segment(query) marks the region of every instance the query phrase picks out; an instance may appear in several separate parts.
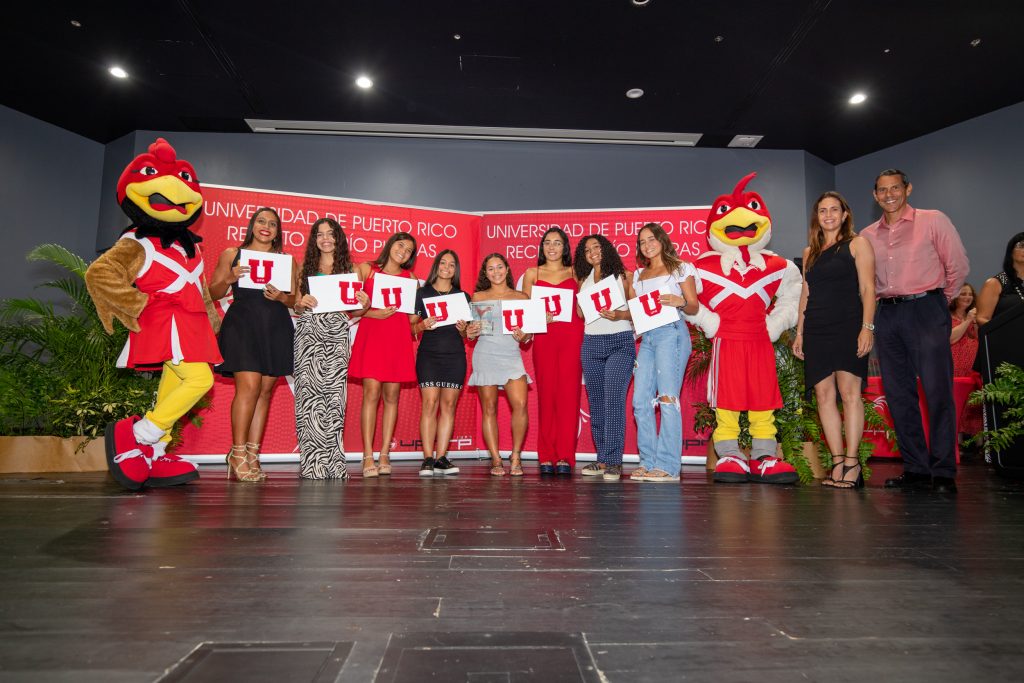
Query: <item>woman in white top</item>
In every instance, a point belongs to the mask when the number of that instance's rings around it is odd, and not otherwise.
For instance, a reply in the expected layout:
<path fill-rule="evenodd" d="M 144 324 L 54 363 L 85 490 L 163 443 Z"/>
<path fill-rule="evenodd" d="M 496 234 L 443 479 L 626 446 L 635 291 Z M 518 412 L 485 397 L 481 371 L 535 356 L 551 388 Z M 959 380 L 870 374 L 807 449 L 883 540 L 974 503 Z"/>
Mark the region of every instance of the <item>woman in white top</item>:
<path fill-rule="evenodd" d="M 585 325 L 581 357 L 589 408 L 591 432 L 598 460 L 584 467 L 581 473 L 586 476 L 601 476 L 606 480 L 618 480 L 621 474 L 626 422 L 625 408 L 627 392 L 636 355 L 636 345 L 628 309 L 624 304 L 613 310 L 605 292 L 594 292 L 600 317 Z M 632 273 L 626 270 L 613 244 L 604 235 L 593 235 L 582 240 L 574 252 L 574 269 L 582 292 L 609 277 L 615 278 L 614 285 L 625 300 L 633 298 Z"/>
<path fill-rule="evenodd" d="M 634 387 L 633 408 L 638 430 L 637 440 L 640 453 L 640 467 L 631 475 L 631 479 L 649 482 L 679 482 L 682 447 L 682 423 L 679 396 L 685 369 L 691 350 L 690 336 L 685 322 L 681 318 L 676 322 L 647 331 L 643 334 L 634 371 Z M 636 262 L 639 267 L 632 278 L 636 297 L 666 289 L 671 293 L 656 294 L 659 305 L 674 307 L 691 316 L 698 311 L 694 266 L 679 258 L 671 241 L 659 223 L 648 223 L 639 231 L 636 248 Z M 660 431 L 656 428 L 654 410 L 656 404 L 661 411 Z"/>

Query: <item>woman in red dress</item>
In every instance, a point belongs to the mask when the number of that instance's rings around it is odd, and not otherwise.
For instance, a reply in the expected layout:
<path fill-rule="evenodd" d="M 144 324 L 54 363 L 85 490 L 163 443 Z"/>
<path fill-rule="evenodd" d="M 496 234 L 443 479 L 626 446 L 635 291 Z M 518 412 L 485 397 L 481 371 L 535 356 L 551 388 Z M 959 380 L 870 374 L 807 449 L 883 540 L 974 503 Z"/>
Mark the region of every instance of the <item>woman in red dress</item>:
<path fill-rule="evenodd" d="M 972 285 L 965 283 L 961 288 L 959 294 L 949 304 L 952 320 L 952 329 L 950 339 L 954 370 L 954 377 L 974 377 L 973 368 L 979 345 L 977 317 L 977 299 L 976 292 Z M 959 423 L 958 432 L 966 437 L 976 435 L 982 428 L 981 405 L 965 405 Z"/>
<path fill-rule="evenodd" d="M 348 374 L 350 378 L 361 378 L 363 387 L 360 424 L 363 444 L 362 470 L 364 478 L 392 474 L 389 453 L 398 413 L 398 403 L 401 383 L 417 381 L 411 325 L 416 316 L 397 312 L 395 305 L 382 309 L 371 309 L 366 312 L 357 328 Z M 391 236 L 375 260 L 358 264 L 355 271 L 364 285 L 364 292 L 372 298 L 375 275 L 379 273 L 400 277 L 414 277 L 411 272 L 416 259 L 416 240 L 410 233 L 400 232 Z M 378 405 L 382 398 L 384 406 L 382 416 L 382 439 L 378 467 L 373 464 L 373 441 L 376 429 Z"/>
<path fill-rule="evenodd" d="M 523 290 L 531 298 L 533 286 L 538 286 L 565 289 L 572 293 L 571 301 L 572 317 L 568 322 L 553 322 L 550 304 L 548 311 L 549 323 L 546 334 L 535 335 L 533 355 L 538 395 L 538 458 L 540 465 L 540 474 L 556 474 L 571 475 L 575 466 L 575 455 L 579 426 L 582 372 L 580 351 L 584 334 L 584 324 L 575 302 L 578 285 L 572 265 L 571 251 L 567 235 L 559 227 L 552 227 L 543 234 L 539 251 L 538 266 L 528 269 L 524 277 Z"/>

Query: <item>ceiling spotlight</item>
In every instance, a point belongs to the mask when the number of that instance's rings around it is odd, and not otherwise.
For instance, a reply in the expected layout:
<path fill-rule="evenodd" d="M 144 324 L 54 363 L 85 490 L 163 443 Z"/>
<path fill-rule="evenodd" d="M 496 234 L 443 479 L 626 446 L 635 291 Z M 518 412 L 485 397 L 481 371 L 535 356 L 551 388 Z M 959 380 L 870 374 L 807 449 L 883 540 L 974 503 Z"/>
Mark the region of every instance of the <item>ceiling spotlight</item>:
<path fill-rule="evenodd" d="M 640 98 L 644 95 L 644 91 L 639 88 L 633 88 L 626 91 L 626 97 L 632 99 L 636 99 Z"/>
<path fill-rule="evenodd" d="M 724 36 L 720 35 L 716 35 L 714 38 L 714 42 L 717 43 L 721 43 L 725 40 Z"/>
<path fill-rule="evenodd" d="M 864 93 L 856 93 L 849 98 L 849 103 L 853 105 L 858 105 L 866 101 L 867 97 Z"/>
<path fill-rule="evenodd" d="M 109 73 L 113 76 L 120 79 L 124 79 L 128 77 L 128 73 L 124 69 L 119 66 L 114 66 L 109 69 Z"/>
<path fill-rule="evenodd" d="M 373 86 L 373 82 L 368 76 L 362 75 L 356 79 L 355 84 L 360 88 L 364 89 L 368 89 Z"/>
<path fill-rule="evenodd" d="M 74 20 L 70 20 L 70 24 L 74 27 L 78 28 L 82 26 L 82 24 L 80 21 L 76 20 L 72 19 Z"/>
<path fill-rule="evenodd" d="M 980 42 L 982 42 L 980 38 L 976 38 L 969 42 L 971 47 L 976 47 L 982 43 Z"/>
<path fill-rule="evenodd" d="M 882 51 L 886 54 L 890 54 L 891 53 L 891 49 L 890 48 L 886 48 Z"/>
<path fill-rule="evenodd" d="M 453 36 L 455 40 L 461 40 L 461 34 L 460 34 L 457 33 Z"/>
<path fill-rule="evenodd" d="M 649 4 L 650 0 L 631 0 L 632 4 L 639 7 L 645 6 Z"/>

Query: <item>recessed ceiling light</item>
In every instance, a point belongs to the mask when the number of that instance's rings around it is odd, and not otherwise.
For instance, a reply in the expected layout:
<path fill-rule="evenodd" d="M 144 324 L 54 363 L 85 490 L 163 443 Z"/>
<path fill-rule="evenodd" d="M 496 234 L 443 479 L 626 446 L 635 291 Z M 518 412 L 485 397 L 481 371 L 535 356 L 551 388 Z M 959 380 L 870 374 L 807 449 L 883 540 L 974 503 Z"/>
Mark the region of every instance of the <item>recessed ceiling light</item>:
<path fill-rule="evenodd" d="M 109 69 L 109 73 L 113 76 L 120 79 L 124 79 L 128 77 L 128 73 L 124 69 L 119 66 L 114 66 Z"/>
<path fill-rule="evenodd" d="M 886 54 L 890 54 L 891 53 L 891 49 L 890 48 L 886 48 L 882 51 Z"/>
<path fill-rule="evenodd" d="M 364 75 L 360 75 L 356 80 L 355 83 L 358 87 L 364 89 L 370 89 L 373 85 L 373 81 L 368 77 Z"/>
<path fill-rule="evenodd" d="M 969 42 L 971 47 L 976 47 L 982 43 L 980 42 L 982 42 L 980 38 L 976 38 Z"/>
<path fill-rule="evenodd" d="M 645 6 L 649 4 L 650 0 L 632 0 L 632 4 L 639 7 Z"/>
<path fill-rule="evenodd" d="M 644 91 L 639 88 L 633 88 L 626 91 L 626 97 L 632 99 L 636 99 L 640 98 L 644 95 Z"/>
<path fill-rule="evenodd" d="M 455 40 L 460 40 L 462 35 L 457 33 L 453 36 Z"/>
<path fill-rule="evenodd" d="M 864 93 L 857 92 L 849 98 L 849 103 L 853 105 L 858 105 L 866 101 L 867 97 Z"/>
<path fill-rule="evenodd" d="M 70 20 L 70 24 L 74 27 L 78 28 L 82 26 L 81 22 L 73 19 L 74 20 Z"/>
<path fill-rule="evenodd" d="M 764 137 L 760 135 L 737 135 L 728 143 L 728 147 L 754 148 Z"/>
<path fill-rule="evenodd" d="M 716 35 L 714 38 L 714 42 L 717 43 L 721 43 L 725 40 L 724 36 L 720 35 Z"/>

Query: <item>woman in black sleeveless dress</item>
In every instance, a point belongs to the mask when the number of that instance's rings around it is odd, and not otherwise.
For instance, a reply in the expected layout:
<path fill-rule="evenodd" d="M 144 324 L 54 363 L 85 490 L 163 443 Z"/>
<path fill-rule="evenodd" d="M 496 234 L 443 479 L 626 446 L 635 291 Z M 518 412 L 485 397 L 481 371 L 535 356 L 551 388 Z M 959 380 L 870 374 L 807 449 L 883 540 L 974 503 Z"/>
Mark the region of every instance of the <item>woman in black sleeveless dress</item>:
<path fill-rule="evenodd" d="M 248 482 L 263 481 L 266 477 L 259 465 L 259 449 L 266 425 L 271 395 L 279 377 L 293 374 L 293 327 L 289 313 L 295 299 L 297 266 L 293 260 L 291 293 L 283 292 L 269 284 L 263 289 L 239 288 L 238 281 L 248 269 L 247 265 L 239 263 L 241 249 L 278 253 L 282 253 L 281 223 L 277 212 L 270 208 L 260 208 L 250 219 L 246 237 L 241 246 L 228 248 L 222 253 L 209 289 L 214 300 L 222 298 L 230 287 L 233 299 L 222 324 L 218 339 L 224 362 L 214 368 L 217 373 L 234 379 L 235 393 L 231 408 L 231 424 L 233 444 L 227 457 L 229 477 Z"/>
<path fill-rule="evenodd" d="M 805 278 L 793 351 L 797 357 L 805 359 L 805 385 L 814 388 L 825 439 L 832 456 L 833 469 L 822 483 L 843 489 L 863 486 L 858 451 L 863 430 L 864 414 L 861 391 L 867 375 L 868 355 L 873 344 L 873 321 L 875 305 L 874 280 L 874 256 L 870 244 L 862 238 L 854 235 L 852 214 L 846 201 L 837 192 L 825 192 L 814 204 L 810 220 L 809 243 L 803 254 Z M 842 417 L 837 406 L 837 388 L 843 404 Z M 842 435 L 845 421 L 845 443 Z"/>

